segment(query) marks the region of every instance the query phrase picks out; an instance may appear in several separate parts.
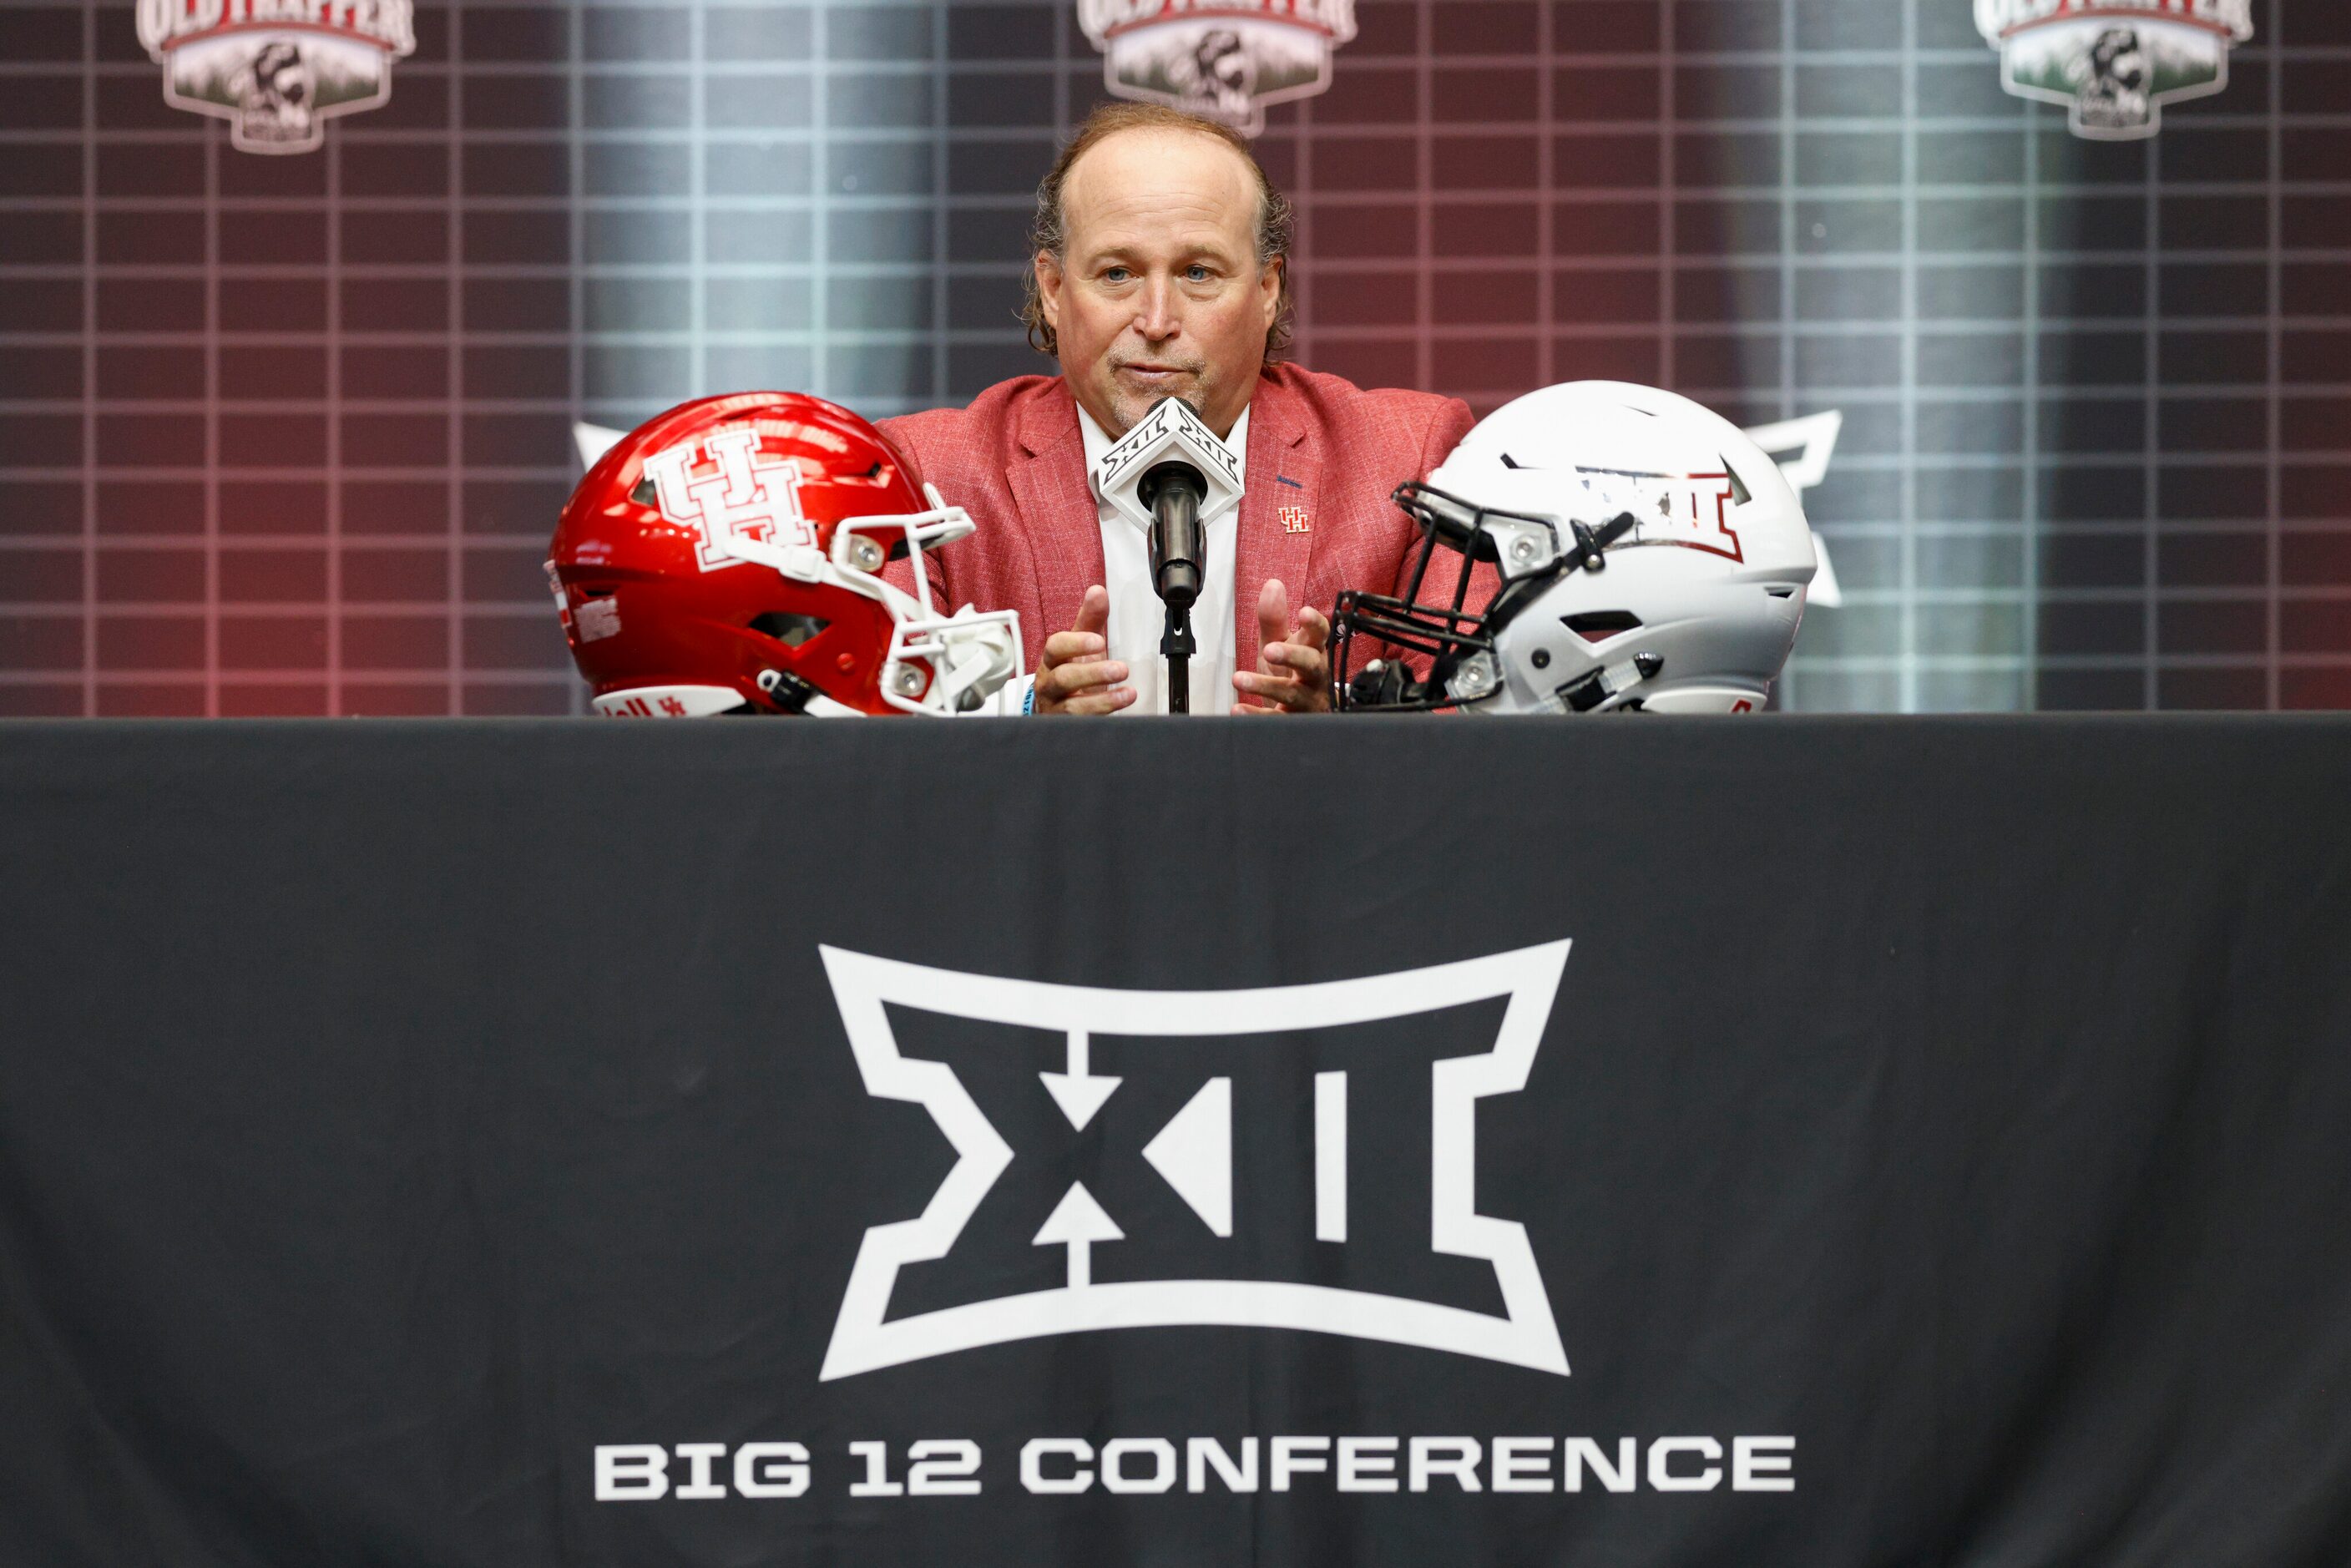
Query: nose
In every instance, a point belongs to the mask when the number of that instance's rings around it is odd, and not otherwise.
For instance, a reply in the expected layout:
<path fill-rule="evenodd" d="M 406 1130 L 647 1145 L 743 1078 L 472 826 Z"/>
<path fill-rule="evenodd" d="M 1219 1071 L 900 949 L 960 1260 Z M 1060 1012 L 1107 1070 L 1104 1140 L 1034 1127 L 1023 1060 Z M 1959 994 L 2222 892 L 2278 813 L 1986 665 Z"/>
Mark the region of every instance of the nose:
<path fill-rule="evenodd" d="M 1134 324 L 1139 335 L 1155 343 L 1163 342 L 1176 335 L 1180 329 L 1176 293 L 1171 280 L 1164 277 L 1155 277 L 1146 280 Z"/>

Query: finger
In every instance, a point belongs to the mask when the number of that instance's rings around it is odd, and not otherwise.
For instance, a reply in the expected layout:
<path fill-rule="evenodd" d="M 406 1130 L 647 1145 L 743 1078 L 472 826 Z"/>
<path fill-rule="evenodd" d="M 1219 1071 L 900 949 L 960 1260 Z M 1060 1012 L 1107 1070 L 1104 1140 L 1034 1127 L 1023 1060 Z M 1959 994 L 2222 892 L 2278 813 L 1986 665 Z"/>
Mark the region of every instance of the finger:
<path fill-rule="evenodd" d="M 1262 587 L 1257 609 L 1261 643 L 1276 643 L 1286 640 L 1290 625 L 1288 597 L 1285 586 L 1280 580 L 1270 580 Z"/>
<path fill-rule="evenodd" d="M 1330 687 L 1328 673 L 1314 654 L 1315 663 L 1294 672 L 1277 671 L 1259 690 L 1271 700 L 1278 701 L 1290 711 L 1317 713 L 1328 710 Z M 1289 658 L 1297 658 L 1308 653 L 1293 644 L 1278 645 Z M 1270 683 L 1280 681 L 1278 690 Z"/>
<path fill-rule="evenodd" d="M 1119 661 L 1095 661 L 1062 664 L 1039 674 L 1038 685 L 1052 700 L 1064 700 L 1094 688 L 1111 686 L 1125 681 L 1129 674 L 1128 667 Z"/>
<path fill-rule="evenodd" d="M 1106 632 L 1109 609 L 1109 598 L 1105 588 L 1100 585 L 1089 586 L 1082 597 L 1078 618 L 1073 630 L 1080 633 L 1102 634 Z"/>
<path fill-rule="evenodd" d="M 1106 638 L 1096 634 L 1077 631 L 1055 632 L 1047 639 L 1040 662 L 1040 672 L 1072 660 L 1097 656 L 1107 651 Z"/>
<path fill-rule="evenodd" d="M 1316 695 L 1316 688 L 1307 684 L 1284 678 L 1258 676 L 1237 672 L 1235 685 L 1239 691 L 1269 706 L 1268 711 L 1292 712 L 1318 712 L 1322 705 Z"/>
<path fill-rule="evenodd" d="M 1327 687 L 1321 680 L 1299 679 L 1282 675 L 1256 675 L 1236 671 L 1233 683 L 1238 690 L 1277 706 L 1280 711 L 1301 713 L 1319 713 L 1327 709 Z"/>
<path fill-rule="evenodd" d="M 1232 676 L 1234 687 L 1243 694 L 1277 701 L 1297 694 L 1302 687 L 1302 683 L 1281 673 L 1258 674 L 1237 670 Z"/>
<path fill-rule="evenodd" d="M 1282 709 L 1252 704 L 1238 703 L 1231 707 L 1231 713 L 1236 716 L 1270 716 L 1281 714 Z"/>
<path fill-rule="evenodd" d="M 1301 609 L 1297 632 L 1288 641 L 1319 650 L 1327 647 L 1331 626 L 1327 617 L 1311 605 Z"/>
<path fill-rule="evenodd" d="M 1319 647 L 1298 642 L 1270 643 L 1262 652 L 1261 667 L 1269 674 L 1279 674 L 1285 670 L 1294 673 L 1298 678 L 1311 681 L 1321 678 L 1327 667 L 1327 658 Z"/>
<path fill-rule="evenodd" d="M 1112 712 L 1134 703 L 1136 696 L 1134 688 L 1125 685 L 1091 685 L 1063 694 L 1040 689 L 1034 709 L 1035 713 L 1049 715 L 1101 713 Z"/>
<path fill-rule="evenodd" d="M 1123 686 L 1071 699 L 1061 706 L 1063 713 L 1082 716 L 1098 716 L 1114 713 L 1133 704 L 1137 699 L 1134 688 Z"/>

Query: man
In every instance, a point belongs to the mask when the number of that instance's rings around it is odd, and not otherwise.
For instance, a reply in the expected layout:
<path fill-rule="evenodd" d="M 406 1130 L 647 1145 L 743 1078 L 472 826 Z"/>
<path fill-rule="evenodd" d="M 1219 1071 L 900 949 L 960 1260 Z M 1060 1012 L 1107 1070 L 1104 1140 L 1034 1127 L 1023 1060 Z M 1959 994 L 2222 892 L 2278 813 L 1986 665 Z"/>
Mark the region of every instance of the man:
<path fill-rule="evenodd" d="M 1349 586 L 1394 587 L 1418 543 L 1417 529 L 1388 499 L 1398 483 L 1426 476 L 1473 423 L 1460 401 L 1417 392 L 1364 389 L 1276 361 L 1290 337 L 1290 214 L 1241 135 L 1214 121 L 1134 102 L 1096 110 L 1040 185 L 1025 312 L 1033 344 L 1060 360 L 1061 375 L 1019 377 L 985 391 L 968 406 L 885 421 L 880 428 L 950 501 L 967 508 L 978 532 L 934 553 L 944 602 L 1018 609 L 1036 672 L 1032 710 L 1042 715 L 1164 711 L 1163 612 L 1149 582 L 1145 533 L 1105 505 L 1090 482 L 1102 454 L 1165 395 L 1180 397 L 1243 458 L 1243 504 L 1208 529 L 1206 590 L 1195 612 L 1194 691 L 1231 694 L 1231 712 L 1319 712 L 1329 706 L 1326 618 L 1315 609 Z M 1219 712 L 1228 698 L 1196 699 L 1195 711 Z"/>

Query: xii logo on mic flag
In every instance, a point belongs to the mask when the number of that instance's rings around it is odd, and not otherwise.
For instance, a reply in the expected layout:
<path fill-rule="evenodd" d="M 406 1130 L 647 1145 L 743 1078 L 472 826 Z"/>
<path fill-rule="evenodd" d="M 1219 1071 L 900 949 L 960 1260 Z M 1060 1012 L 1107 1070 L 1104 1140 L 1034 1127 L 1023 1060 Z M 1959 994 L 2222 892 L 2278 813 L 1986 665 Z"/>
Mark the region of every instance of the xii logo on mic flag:
<path fill-rule="evenodd" d="M 1446 1352 L 1564 1375 L 1569 1364 L 1524 1226 L 1480 1212 L 1476 1186 L 1478 1103 L 1525 1088 L 1569 952 L 1567 941 L 1366 978 L 1252 989 L 1153 992 L 1051 984 L 934 968 L 825 946 L 820 952 L 868 1094 L 922 1106 L 953 1151 L 953 1162 L 916 1218 L 875 1224 L 864 1232 L 820 1375 L 825 1381 L 991 1344 L 1096 1330 L 1195 1326 L 1311 1331 Z"/>
<path fill-rule="evenodd" d="M 1206 487 L 1197 519 L 1204 528 L 1238 504 L 1244 492 L 1239 458 L 1180 398 L 1165 397 L 1104 453 L 1092 476 L 1097 494 L 1139 528 L 1149 528 L 1155 518 L 1140 496 L 1144 477 L 1155 468 L 1167 463 L 1187 465 L 1199 472 Z"/>

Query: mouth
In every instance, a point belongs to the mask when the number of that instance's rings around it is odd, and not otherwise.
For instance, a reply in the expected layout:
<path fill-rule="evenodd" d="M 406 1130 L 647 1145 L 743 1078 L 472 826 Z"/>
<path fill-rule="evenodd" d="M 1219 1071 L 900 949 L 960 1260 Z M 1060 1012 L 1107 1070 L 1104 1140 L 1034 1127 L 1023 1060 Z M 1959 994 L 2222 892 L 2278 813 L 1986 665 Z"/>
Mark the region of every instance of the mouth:
<path fill-rule="evenodd" d="M 1113 367 L 1113 374 L 1146 385 L 1160 385 L 1194 373 L 1194 368 L 1144 361 L 1120 364 Z"/>

